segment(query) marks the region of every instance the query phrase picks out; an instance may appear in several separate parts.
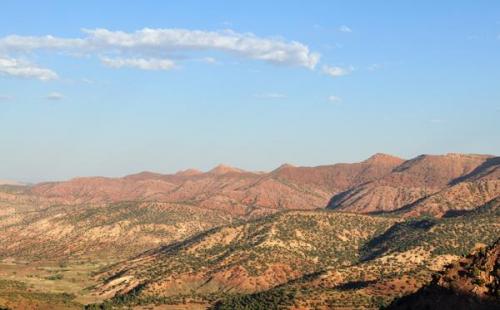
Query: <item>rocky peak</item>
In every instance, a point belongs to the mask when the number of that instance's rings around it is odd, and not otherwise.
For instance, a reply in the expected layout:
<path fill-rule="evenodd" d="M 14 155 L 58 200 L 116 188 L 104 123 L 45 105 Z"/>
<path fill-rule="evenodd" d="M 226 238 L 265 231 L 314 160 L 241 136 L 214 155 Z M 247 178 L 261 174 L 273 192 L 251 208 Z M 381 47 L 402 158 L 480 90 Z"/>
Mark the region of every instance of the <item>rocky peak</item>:
<path fill-rule="evenodd" d="M 376 153 L 364 161 L 365 163 L 376 164 L 393 164 L 391 165 L 398 164 L 404 162 L 404 160 L 398 157 L 387 154 L 381 153 Z"/>
<path fill-rule="evenodd" d="M 213 168 L 212 170 L 208 171 L 209 174 L 220 175 L 222 175 L 230 173 L 240 173 L 244 172 L 243 170 L 229 166 L 223 164 L 219 164 L 219 165 Z"/>
<path fill-rule="evenodd" d="M 187 170 L 182 170 L 175 173 L 176 176 L 192 176 L 201 174 L 204 173 L 199 170 L 195 169 L 185 169 Z"/>

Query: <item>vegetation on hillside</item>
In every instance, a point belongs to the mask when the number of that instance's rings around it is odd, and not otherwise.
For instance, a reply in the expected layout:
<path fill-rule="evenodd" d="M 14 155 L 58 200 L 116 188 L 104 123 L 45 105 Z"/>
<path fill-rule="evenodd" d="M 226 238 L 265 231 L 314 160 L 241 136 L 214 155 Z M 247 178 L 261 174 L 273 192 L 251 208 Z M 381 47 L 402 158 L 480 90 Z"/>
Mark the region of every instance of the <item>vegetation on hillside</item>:
<path fill-rule="evenodd" d="M 67 293 L 48 293 L 35 291 L 22 282 L 0 279 L 0 309 L 33 309 L 48 310 L 52 309 L 56 310 L 61 309 L 81 309 L 82 305 L 74 301 L 75 296 Z"/>
<path fill-rule="evenodd" d="M 220 211 L 206 210 L 188 205 L 157 203 L 121 202 L 108 205 L 56 205 L 42 208 L 23 206 L 11 202 L 12 210 L 7 209 L 6 214 L 0 216 L 0 258 L 13 257 L 29 260 L 47 260 L 75 258 L 88 258 L 92 259 L 101 258 L 126 258 L 159 245 L 181 240 L 209 228 L 232 222 L 232 218 Z"/>
<path fill-rule="evenodd" d="M 383 232 L 366 241 L 359 249 L 359 261 L 349 266 L 329 268 L 318 273 L 298 279 L 257 294 L 229 296 L 219 300 L 216 304 L 219 308 L 248 309 L 240 305 L 241 299 L 250 305 L 258 304 L 269 308 L 268 300 L 273 300 L 272 296 L 286 295 L 293 292 L 294 300 L 287 300 L 285 306 L 291 304 L 297 308 L 314 309 L 380 307 L 389 304 L 393 299 L 412 293 L 431 281 L 433 272 L 453 261 L 479 244 L 491 244 L 500 234 L 500 213 L 497 207 L 489 205 L 482 210 L 452 218 L 439 220 L 427 218 L 413 219 L 396 223 Z M 279 301 L 274 306 L 280 305 Z"/>
<path fill-rule="evenodd" d="M 396 300 L 387 309 L 407 309 L 426 308 L 455 309 L 459 310 L 472 309 L 496 309 L 500 308 L 500 238 L 495 243 L 487 247 L 482 247 L 476 250 L 468 256 L 448 265 L 441 272 L 434 274 L 432 282 L 418 290 L 417 292 Z"/>

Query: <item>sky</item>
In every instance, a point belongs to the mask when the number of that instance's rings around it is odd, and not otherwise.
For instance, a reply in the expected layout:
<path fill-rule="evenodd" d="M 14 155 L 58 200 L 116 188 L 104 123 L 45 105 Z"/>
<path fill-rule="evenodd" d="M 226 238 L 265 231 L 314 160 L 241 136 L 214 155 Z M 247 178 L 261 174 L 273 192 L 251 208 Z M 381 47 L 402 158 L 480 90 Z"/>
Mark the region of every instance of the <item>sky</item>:
<path fill-rule="evenodd" d="M 220 163 L 251 170 L 269 171 L 284 163 L 307 166 L 360 161 L 379 151 L 409 159 L 420 154 L 442 154 L 450 152 L 500 154 L 500 1 L 296 1 L 91 1 L 3 1 L 0 17 L 0 178 L 29 182 L 67 179 L 78 176 L 121 176 L 141 171 L 169 173 L 188 168 L 207 170 Z"/>

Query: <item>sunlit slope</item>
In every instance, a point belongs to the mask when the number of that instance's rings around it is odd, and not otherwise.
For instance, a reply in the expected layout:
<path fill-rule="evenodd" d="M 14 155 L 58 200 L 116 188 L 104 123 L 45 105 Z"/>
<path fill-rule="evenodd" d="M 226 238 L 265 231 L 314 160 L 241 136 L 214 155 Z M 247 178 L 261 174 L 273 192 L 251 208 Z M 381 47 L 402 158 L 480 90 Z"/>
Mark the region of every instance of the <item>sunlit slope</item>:
<path fill-rule="evenodd" d="M 125 300 L 132 299 L 137 302 L 159 299 L 164 301 L 170 297 L 186 295 L 191 296 L 206 296 L 231 293 L 252 292 L 265 290 L 312 273 L 334 267 L 349 266 L 358 262 L 360 258 L 359 251 L 363 244 L 375 236 L 382 233 L 394 224 L 395 220 L 381 217 L 372 217 L 354 214 L 319 211 L 290 211 L 243 224 L 223 227 L 214 229 L 182 242 L 147 252 L 135 258 L 116 265 L 101 274 L 103 284 L 98 288 L 100 292 L 111 297 L 115 295 Z"/>

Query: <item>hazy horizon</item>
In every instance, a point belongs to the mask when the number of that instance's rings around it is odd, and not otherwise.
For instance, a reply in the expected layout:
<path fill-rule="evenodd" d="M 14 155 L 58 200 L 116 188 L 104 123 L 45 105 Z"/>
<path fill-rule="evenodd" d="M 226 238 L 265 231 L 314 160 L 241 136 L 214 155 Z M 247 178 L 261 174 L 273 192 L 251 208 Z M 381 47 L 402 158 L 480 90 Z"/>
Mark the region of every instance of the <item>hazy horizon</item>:
<path fill-rule="evenodd" d="M 81 176 L 102 176 L 115 177 L 145 171 L 170 173 L 189 168 L 208 170 L 221 163 L 251 171 L 269 171 L 284 163 L 305 166 L 361 161 L 378 152 L 409 158 L 423 154 L 468 153 L 500 155 L 500 89 L 497 84 L 500 79 L 500 3 L 493 1 L 448 4 L 425 1 L 414 3 L 392 3 L 389 7 L 372 2 L 313 2 L 308 6 L 281 1 L 270 4 L 262 1 L 243 4 L 218 2 L 148 3 L 98 2 L 72 3 L 53 2 L 25 4 L 11 2 L 3 5 L 5 14 L 0 24 L 0 178 L 25 182 L 63 180 Z"/>

